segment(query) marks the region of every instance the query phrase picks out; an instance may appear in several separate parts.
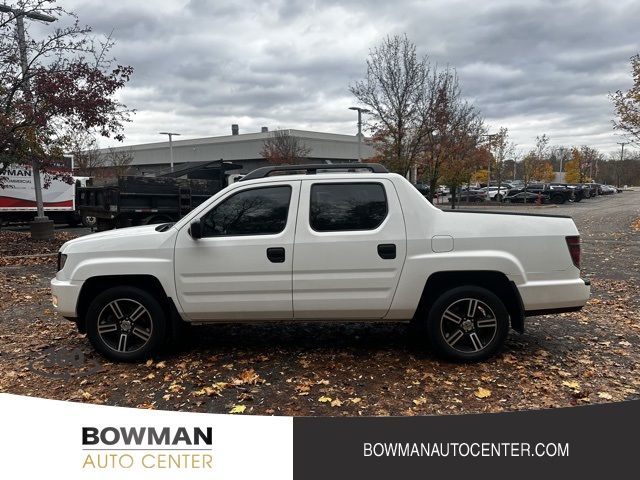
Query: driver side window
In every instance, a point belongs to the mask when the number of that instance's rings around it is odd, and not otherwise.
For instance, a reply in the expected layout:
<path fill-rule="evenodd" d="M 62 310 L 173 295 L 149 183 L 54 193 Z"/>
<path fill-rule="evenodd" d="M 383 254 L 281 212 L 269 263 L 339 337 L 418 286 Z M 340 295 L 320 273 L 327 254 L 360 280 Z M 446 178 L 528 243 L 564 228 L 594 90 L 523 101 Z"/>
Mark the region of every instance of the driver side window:
<path fill-rule="evenodd" d="M 201 218 L 203 237 L 250 235 L 261 235 L 276 234 L 282 232 L 286 225 L 292 189 L 288 186 L 273 186 L 244 190 L 233 195 L 214 207 Z"/>

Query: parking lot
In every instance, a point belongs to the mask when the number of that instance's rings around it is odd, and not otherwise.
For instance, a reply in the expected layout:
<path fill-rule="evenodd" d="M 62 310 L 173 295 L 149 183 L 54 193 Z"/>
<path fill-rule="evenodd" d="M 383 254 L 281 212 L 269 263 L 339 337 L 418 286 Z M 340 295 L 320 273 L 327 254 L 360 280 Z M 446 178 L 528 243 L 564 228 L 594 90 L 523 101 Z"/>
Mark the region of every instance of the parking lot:
<path fill-rule="evenodd" d="M 26 230 L 3 232 L 0 262 L 0 391 L 58 399 L 143 408 L 271 415 L 411 415 L 502 411 L 559 407 L 640 398 L 640 301 L 637 293 L 640 282 L 640 190 L 557 206 L 501 206 L 497 208 L 516 211 L 570 215 L 574 218 L 583 238 L 583 275 L 592 278 L 592 298 L 582 312 L 528 318 L 524 335 L 512 332 L 503 353 L 484 363 L 471 365 L 451 364 L 437 360 L 405 324 L 302 324 L 222 325 L 192 328 L 186 339 L 162 356 L 144 364 L 112 364 L 95 355 L 86 338 L 68 321 L 57 317 L 50 304 L 48 281 L 55 273 L 55 250 L 65 240 L 88 232 L 84 229 L 60 229 L 54 243 L 29 245 Z M 489 205 L 462 207 L 494 209 Z"/>

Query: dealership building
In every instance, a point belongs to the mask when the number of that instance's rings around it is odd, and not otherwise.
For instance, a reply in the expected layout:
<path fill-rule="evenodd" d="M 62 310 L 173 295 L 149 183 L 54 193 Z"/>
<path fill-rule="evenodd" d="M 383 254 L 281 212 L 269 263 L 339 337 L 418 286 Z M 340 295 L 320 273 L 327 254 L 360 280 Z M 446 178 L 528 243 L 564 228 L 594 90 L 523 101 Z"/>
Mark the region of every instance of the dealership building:
<path fill-rule="evenodd" d="M 209 162 L 217 160 L 231 161 L 242 166 L 241 170 L 234 171 L 234 173 L 245 173 L 269 163 L 260 155 L 265 141 L 272 133 L 264 126 L 260 132 L 239 134 L 238 125 L 232 125 L 231 135 L 180 140 L 179 137 L 174 137 L 171 150 L 169 141 L 118 147 L 100 150 L 101 155 L 107 155 L 111 152 L 127 152 L 133 157 L 129 172 L 133 175 L 151 175 L 169 171 L 172 149 L 174 167 L 195 162 Z M 338 163 L 358 160 L 358 136 L 290 129 L 285 131 L 310 150 L 307 163 Z M 374 153 L 373 148 L 363 139 L 360 147 L 362 159 L 370 158 Z"/>

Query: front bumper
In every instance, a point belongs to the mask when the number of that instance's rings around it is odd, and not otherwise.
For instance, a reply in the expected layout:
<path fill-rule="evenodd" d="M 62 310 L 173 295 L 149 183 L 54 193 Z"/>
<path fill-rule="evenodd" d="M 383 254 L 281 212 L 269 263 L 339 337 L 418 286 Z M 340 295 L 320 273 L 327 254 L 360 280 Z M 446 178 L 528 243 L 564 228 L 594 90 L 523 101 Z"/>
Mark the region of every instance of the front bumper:
<path fill-rule="evenodd" d="M 540 311 L 548 311 L 548 313 L 566 311 L 577 311 L 585 305 L 590 297 L 590 280 L 577 279 L 545 281 L 534 281 L 519 285 L 517 287 L 521 296 L 526 316 L 530 316 L 536 314 L 541 314 Z"/>
<path fill-rule="evenodd" d="M 66 318 L 77 318 L 76 308 L 78 299 L 83 283 L 82 281 L 65 281 L 54 278 L 50 281 L 53 306 L 60 315 Z"/>

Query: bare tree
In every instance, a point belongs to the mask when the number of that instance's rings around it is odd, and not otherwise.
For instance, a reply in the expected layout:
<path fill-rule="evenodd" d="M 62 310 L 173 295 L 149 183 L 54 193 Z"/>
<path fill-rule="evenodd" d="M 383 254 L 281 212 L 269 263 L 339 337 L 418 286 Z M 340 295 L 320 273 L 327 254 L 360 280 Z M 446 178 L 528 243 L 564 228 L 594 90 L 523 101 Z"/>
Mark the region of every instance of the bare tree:
<path fill-rule="evenodd" d="M 126 175 L 133 160 L 134 156 L 131 150 L 125 150 L 121 149 L 109 148 L 105 160 L 105 164 L 114 175 L 119 176 Z"/>
<path fill-rule="evenodd" d="M 416 46 L 404 35 L 394 35 L 386 38 L 370 52 L 367 62 L 367 71 L 365 79 L 352 84 L 349 89 L 359 102 L 371 110 L 372 121 L 368 123 L 372 133 L 372 142 L 378 154 L 377 157 L 393 171 L 406 175 L 422 153 L 422 145 L 426 130 L 427 112 L 424 106 L 429 103 L 426 98 L 428 77 L 431 68 L 426 57 L 419 58 L 416 52 Z"/>
<path fill-rule="evenodd" d="M 509 132 L 507 127 L 501 127 L 498 133 L 493 136 L 491 144 L 495 161 L 495 168 L 494 170 L 498 188 L 498 198 L 501 198 L 500 188 L 503 180 L 506 174 L 505 169 L 505 162 L 508 158 L 513 156 L 515 151 L 515 144 L 509 140 Z"/>
<path fill-rule="evenodd" d="M 74 169 L 78 175 L 85 176 L 94 176 L 99 168 L 105 167 L 106 157 L 100 154 L 95 137 L 86 131 L 79 131 L 70 135 L 67 142 L 68 146 L 68 153 L 73 154 L 74 164 Z"/>
<path fill-rule="evenodd" d="M 291 164 L 293 165 L 301 163 L 310 155 L 311 149 L 298 137 L 291 134 L 290 130 L 277 130 L 270 133 L 268 137 L 265 141 L 260 155 L 271 163 L 282 164 Z"/>

